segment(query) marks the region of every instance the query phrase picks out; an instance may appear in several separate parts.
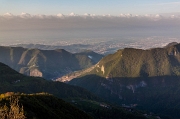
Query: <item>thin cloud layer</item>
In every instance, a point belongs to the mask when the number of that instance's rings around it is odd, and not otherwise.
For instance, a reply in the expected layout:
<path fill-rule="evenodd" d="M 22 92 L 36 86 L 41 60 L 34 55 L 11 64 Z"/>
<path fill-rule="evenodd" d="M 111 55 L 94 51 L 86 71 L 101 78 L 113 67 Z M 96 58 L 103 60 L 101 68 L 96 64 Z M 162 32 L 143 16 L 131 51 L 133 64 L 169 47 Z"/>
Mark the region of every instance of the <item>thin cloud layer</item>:
<path fill-rule="evenodd" d="M 166 35 L 177 36 L 179 35 L 178 31 L 180 31 L 180 16 L 176 15 L 171 15 L 165 16 L 157 14 L 158 15 L 148 15 L 150 14 L 143 15 L 121 14 L 117 16 L 107 15 L 101 15 L 89 14 L 87 13 L 83 15 L 79 15 L 74 13 L 67 15 L 62 14 L 52 15 L 32 15 L 27 13 L 23 13 L 19 15 L 14 15 L 10 13 L 5 14 L 0 16 L 0 32 L 3 32 L 1 37 L 10 39 L 15 37 L 24 39 L 32 37 L 34 38 L 38 37 L 45 38 L 49 38 L 49 39 L 54 37 L 59 38 L 65 38 L 88 37 L 113 37 L 132 36 L 136 36 L 140 37 L 145 35 L 148 36 L 158 36 L 158 35 L 162 36 Z"/>
<path fill-rule="evenodd" d="M 60 13 L 56 15 L 42 15 L 44 14 L 38 15 L 40 14 L 36 15 L 32 15 L 28 13 L 22 13 L 19 15 L 14 15 L 10 13 L 5 13 L 4 15 L 0 15 L 1 18 L 41 18 L 39 19 L 45 18 L 43 19 L 50 18 L 59 18 L 63 17 L 67 18 L 72 17 L 78 17 L 83 18 L 87 17 L 98 18 L 148 18 L 153 19 L 160 18 L 165 19 L 172 18 L 171 16 L 175 16 L 173 18 L 180 18 L 180 15 L 175 15 L 171 14 L 173 15 L 163 16 L 158 14 L 154 15 L 150 14 L 140 15 L 124 14 L 121 14 L 117 16 L 109 15 L 111 14 L 103 15 L 98 15 L 85 13 L 84 15 L 79 15 L 72 12 L 73 13 L 68 14 L 70 15 L 65 15 Z"/>

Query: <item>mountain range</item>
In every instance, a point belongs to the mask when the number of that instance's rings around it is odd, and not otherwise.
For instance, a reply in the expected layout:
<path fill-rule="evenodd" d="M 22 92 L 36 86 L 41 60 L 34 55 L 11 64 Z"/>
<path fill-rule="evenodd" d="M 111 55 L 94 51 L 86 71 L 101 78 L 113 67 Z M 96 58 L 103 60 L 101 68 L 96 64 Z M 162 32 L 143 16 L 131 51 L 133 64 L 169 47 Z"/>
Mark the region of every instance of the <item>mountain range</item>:
<path fill-rule="evenodd" d="M 169 47 L 163 48 L 157 48 L 145 50 L 140 49 L 126 48 L 122 50 L 118 50 L 117 52 L 102 59 L 93 70 L 94 73 L 106 78 L 111 77 L 149 77 L 158 76 L 173 75 L 175 76 L 180 75 L 180 70 L 179 72 L 180 64 L 180 44 L 176 45 L 174 45 Z"/>
<path fill-rule="evenodd" d="M 28 49 L 20 47 L 6 47 L 0 46 L 0 62 L 4 63 L 8 65 L 12 68 L 21 73 L 26 75 L 33 76 L 42 77 L 46 79 L 55 79 L 61 76 L 74 71 L 83 69 L 91 66 L 97 63 L 103 56 L 91 51 L 86 51 L 79 53 L 73 54 L 62 49 L 50 50 L 29 49 Z"/>
<path fill-rule="evenodd" d="M 102 98 L 114 103 L 121 105 L 128 106 L 134 106 L 134 108 L 141 109 L 153 112 L 161 116 L 163 119 L 180 118 L 180 116 L 178 113 L 180 108 L 180 104 L 178 100 L 180 100 L 180 65 L 180 44 L 170 44 L 166 47 L 162 48 L 156 48 L 144 50 L 140 49 L 127 48 L 120 50 L 113 54 L 109 55 L 105 57 L 101 60 L 88 72 L 83 73 L 75 78 L 67 81 L 67 83 L 78 86 L 80 86 L 88 90 Z"/>
<path fill-rule="evenodd" d="M 127 48 L 118 50 L 116 53 L 108 55 L 103 58 L 99 55 L 90 51 L 72 54 L 62 49 L 52 50 L 27 49 L 19 47 L 0 47 L 0 55 L 1 53 L 0 61 L 2 61 L 24 74 L 35 76 L 40 76 L 38 77 L 31 77 L 25 76 L 11 69 L 7 65 L 1 64 L 0 67 L 1 93 L 10 92 L 8 91 L 28 93 L 47 92 L 56 96 L 64 99 L 80 109 L 88 113 L 94 118 L 101 118 L 111 117 L 116 118 L 113 116 L 117 112 L 124 112 L 119 115 L 117 117 L 125 116 L 127 113 L 131 115 L 132 112 L 127 112 L 116 106 L 112 106 L 111 104 L 120 106 L 126 109 L 136 109 L 146 111 L 142 113 L 151 112 L 150 115 L 153 114 L 159 115 L 163 119 L 176 119 L 180 118 L 179 112 L 180 110 L 179 102 L 180 98 L 180 44 L 173 42 L 163 48 L 141 49 Z M 54 77 L 58 80 L 56 81 L 50 81 L 40 78 L 41 77 L 51 78 Z M 51 75 L 56 71 L 63 74 L 61 75 Z M 56 78 L 70 72 L 72 72 L 62 78 Z M 140 117 L 144 118 L 141 113 L 137 112 Z M 64 67 L 68 67 L 69 71 L 65 71 Z M 133 117 L 134 119 L 137 115 L 133 113 Z M 57 81 L 62 81 L 68 83 L 66 84 Z M 98 114 L 95 110 L 99 109 Z M 67 85 L 69 84 L 74 85 L 74 86 Z M 105 116 L 105 111 L 107 115 Z"/>
<path fill-rule="evenodd" d="M 74 53 L 84 52 L 86 50 L 91 48 L 93 46 L 91 45 L 76 44 L 62 46 L 50 45 L 36 44 L 18 44 L 14 45 L 11 45 L 11 47 L 21 47 L 29 49 L 35 49 L 48 50 L 63 49 L 64 49 L 69 52 Z"/>
<path fill-rule="evenodd" d="M 134 119 L 148 119 L 143 115 L 147 113 L 145 112 L 137 111 L 130 108 L 124 108 L 110 104 L 86 90 L 82 88 L 76 86 L 72 86 L 64 83 L 59 82 L 49 81 L 39 77 L 31 77 L 21 74 L 2 63 L 0 63 L 0 100 L 1 106 L 6 104 L 9 105 L 9 96 L 14 96 L 19 98 L 19 102 L 24 106 L 25 116 L 29 119 L 36 118 L 40 119 L 47 118 L 61 119 L 74 118 L 74 119 L 79 118 L 85 118 L 104 119 L 109 118 L 116 119 L 122 119 L 120 118 L 127 119 L 129 118 Z M 156 116 L 148 113 L 148 117 L 151 117 L 152 119 L 156 119 Z M 68 102 L 65 102 L 58 98 L 61 98 Z"/>
<path fill-rule="evenodd" d="M 84 89 L 79 87 L 73 86 L 63 83 L 46 80 L 40 77 L 32 77 L 23 75 L 12 69 L 8 66 L 2 63 L 0 63 L 0 93 L 12 92 L 31 93 L 47 92 L 56 96 L 57 97 L 65 99 L 72 98 L 77 98 L 88 99 L 92 100 L 95 99 L 99 100 L 99 98 L 91 93 Z"/>

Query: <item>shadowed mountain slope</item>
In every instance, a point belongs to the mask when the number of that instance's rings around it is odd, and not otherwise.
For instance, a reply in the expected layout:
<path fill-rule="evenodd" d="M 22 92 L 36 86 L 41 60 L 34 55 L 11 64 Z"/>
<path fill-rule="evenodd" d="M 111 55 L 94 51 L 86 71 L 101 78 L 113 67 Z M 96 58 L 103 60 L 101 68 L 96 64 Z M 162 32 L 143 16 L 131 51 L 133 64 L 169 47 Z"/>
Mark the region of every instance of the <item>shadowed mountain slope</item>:
<path fill-rule="evenodd" d="M 80 98 L 94 100 L 92 99 L 98 100 L 98 97 L 97 97 L 89 92 L 79 87 L 73 86 L 59 82 L 48 81 L 42 78 L 33 77 L 25 76 L 15 71 L 7 66 L 7 65 L 0 63 L 0 93 L 11 92 L 15 92 L 30 93 L 47 92 L 56 96 L 60 98 Z"/>
<path fill-rule="evenodd" d="M 77 70 L 81 70 L 85 68 L 87 68 L 97 63 L 100 59 L 99 57 L 102 56 L 95 53 L 93 58 L 88 54 L 82 54 L 84 53 L 77 54 L 73 54 L 62 49 L 52 50 L 47 50 L 31 49 L 27 49 L 19 47 L 6 47 L 0 46 L 0 62 L 2 62 L 8 65 L 12 68 L 21 73 L 26 75 L 33 76 L 42 77 L 46 79 L 55 79 L 62 76 L 66 74 Z"/>
<path fill-rule="evenodd" d="M 17 95 L 20 96 L 20 101 L 23 105 L 28 118 L 55 118 L 55 119 L 62 118 L 92 118 L 89 115 L 96 119 L 104 119 L 108 118 L 117 119 L 115 118 L 122 119 L 130 119 L 128 118 L 135 119 L 146 119 L 146 116 L 143 116 L 144 112 L 135 111 L 137 110 L 132 111 L 127 108 L 115 107 L 105 102 L 101 99 L 82 88 L 74 86 L 70 86 L 70 85 L 59 82 L 48 81 L 44 79 L 41 78 L 25 76 L 13 70 L 6 65 L 1 63 L 0 64 L 0 93 L 13 92 L 18 92 Z M 76 108 L 65 102 L 52 96 L 53 95 L 48 95 L 43 93 L 35 95 L 30 94 L 33 93 L 38 93 L 40 92 L 46 92 L 63 99 L 69 102 L 78 108 L 84 111 L 85 112 L 81 113 L 82 111 L 76 109 Z M 149 116 L 153 118 L 156 116 L 150 115 Z M 0 97 L 4 97 L 3 93 L 2 95 L 1 93 Z M 28 93 L 28 95 L 24 94 L 24 93 Z M 23 93 L 22 95 L 19 94 Z"/>
<path fill-rule="evenodd" d="M 7 107 L 9 104 L 10 100 L 17 99 L 18 97 L 19 102 L 18 102 L 20 106 L 23 106 L 24 112 L 27 119 L 66 119 L 93 119 L 89 115 L 66 102 L 51 95 L 43 93 L 38 93 L 40 94 L 12 94 L 9 96 L 2 98 L 0 98 L 0 101 L 1 105 L 6 103 Z M 5 94 L 1 94 L 1 97 L 5 95 L 7 95 L 7 93 Z"/>

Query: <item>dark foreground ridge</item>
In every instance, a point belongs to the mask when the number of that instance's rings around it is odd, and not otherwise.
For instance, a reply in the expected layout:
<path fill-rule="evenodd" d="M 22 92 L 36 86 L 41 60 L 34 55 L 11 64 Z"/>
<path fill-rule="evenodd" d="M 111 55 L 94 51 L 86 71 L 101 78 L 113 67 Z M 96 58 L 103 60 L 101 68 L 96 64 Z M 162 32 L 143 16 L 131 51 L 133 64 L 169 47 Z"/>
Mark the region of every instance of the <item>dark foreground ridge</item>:
<path fill-rule="evenodd" d="M 10 99 L 18 98 L 19 102 L 19 106 L 23 105 L 24 114 L 27 119 L 35 119 L 33 118 L 40 119 L 93 119 L 89 115 L 73 106 L 66 102 L 51 95 L 46 93 L 30 94 L 15 94 L 11 92 L 5 94 L 1 94 L 1 102 L 0 100 L 1 105 L 6 103 L 7 107 L 9 105 Z M 5 98 L 2 98 L 3 97 Z"/>
<path fill-rule="evenodd" d="M 6 93 L 6 94 L 1 94 L 1 97 L 6 97 L 6 95 L 10 94 L 5 92 L 19 92 L 16 96 L 20 97 L 20 103 L 22 103 L 24 107 L 25 113 L 28 118 L 35 117 L 42 119 L 47 117 L 50 118 L 65 118 L 63 119 L 70 118 L 74 118 L 74 119 L 83 117 L 82 118 L 82 119 L 86 118 L 105 119 L 108 117 L 110 119 L 130 119 L 128 118 L 135 119 L 146 119 L 146 116 L 143 115 L 147 113 L 145 112 L 141 112 L 127 108 L 117 107 L 119 106 L 114 106 L 106 102 L 84 89 L 79 87 L 73 86 L 59 82 L 48 81 L 44 79 L 40 78 L 26 76 L 19 73 L 7 66 L 7 65 L 0 63 L 0 93 Z M 70 103 L 67 103 L 57 98 L 61 98 Z M 41 92 L 47 92 L 47 93 L 35 94 L 31 94 L 34 93 L 38 93 Z M 156 116 L 152 115 L 148 115 L 153 118 Z M 48 93 L 53 94 L 54 96 L 47 94 Z M 83 114 L 82 111 L 79 110 L 83 110 Z M 68 104 L 71 103 L 72 105 Z M 28 94 L 23 94 L 26 93 Z M 71 106 L 74 105 L 73 107 Z"/>

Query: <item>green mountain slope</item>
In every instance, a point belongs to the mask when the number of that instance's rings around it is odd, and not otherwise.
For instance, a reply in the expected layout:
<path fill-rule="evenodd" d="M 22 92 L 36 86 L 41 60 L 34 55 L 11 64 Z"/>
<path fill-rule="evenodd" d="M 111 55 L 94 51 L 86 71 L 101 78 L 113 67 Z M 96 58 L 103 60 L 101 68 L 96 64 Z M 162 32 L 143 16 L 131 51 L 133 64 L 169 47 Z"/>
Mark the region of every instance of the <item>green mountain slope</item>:
<path fill-rule="evenodd" d="M 46 79 L 55 79 L 61 76 L 74 71 L 79 70 L 90 67 L 91 66 L 95 64 L 100 60 L 98 56 L 102 56 L 95 53 L 96 55 L 94 59 L 90 58 L 87 54 L 80 53 L 82 54 L 73 54 L 66 51 L 62 49 L 52 50 L 47 50 L 31 49 L 27 49 L 19 47 L 6 47 L 0 46 L 0 62 L 4 63 L 8 65 L 12 68 L 21 73 L 24 74 L 31 76 L 35 76 L 42 77 Z"/>
<path fill-rule="evenodd" d="M 180 104 L 178 100 L 180 100 L 180 65 L 180 44 L 175 45 L 171 45 L 165 48 L 158 48 L 146 50 L 127 48 L 118 51 L 114 54 L 104 57 L 99 63 L 95 65 L 94 69 L 87 73 L 83 74 L 79 77 L 72 80 L 68 83 L 73 85 L 80 86 L 87 89 L 93 93 L 107 100 L 120 105 L 124 105 L 128 106 L 132 105 L 136 105 L 135 108 L 146 110 L 156 113 L 162 116 L 163 119 L 167 119 L 174 118 L 172 119 L 180 118 L 180 114 L 178 113 L 180 108 Z"/>
<path fill-rule="evenodd" d="M 167 75 L 176 76 L 180 75 L 180 44 L 170 44 L 166 46 L 168 47 L 162 48 L 157 48 L 145 50 L 139 49 L 130 48 L 126 48 L 121 50 L 118 50 L 116 53 L 106 56 L 95 65 L 91 69 L 90 71 L 84 73 L 82 72 L 77 72 L 82 75 L 93 74 L 104 77 L 104 78 L 119 77 L 131 77 L 129 78 L 136 77 L 147 77 L 162 76 Z M 79 75 L 75 76 L 73 77 L 78 77 Z M 70 75 L 67 76 L 71 77 Z"/>
<path fill-rule="evenodd" d="M 130 48 L 126 48 L 122 50 L 117 51 L 115 54 L 109 55 L 101 60 L 98 64 L 93 73 L 98 74 L 101 76 L 106 77 L 150 77 L 155 76 L 174 75 L 180 75 L 179 69 L 180 67 L 180 44 L 172 46 L 165 48 L 158 48 L 146 50 L 136 49 Z"/>

